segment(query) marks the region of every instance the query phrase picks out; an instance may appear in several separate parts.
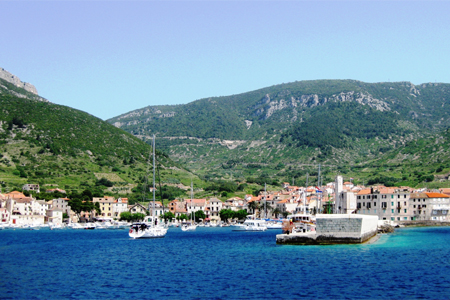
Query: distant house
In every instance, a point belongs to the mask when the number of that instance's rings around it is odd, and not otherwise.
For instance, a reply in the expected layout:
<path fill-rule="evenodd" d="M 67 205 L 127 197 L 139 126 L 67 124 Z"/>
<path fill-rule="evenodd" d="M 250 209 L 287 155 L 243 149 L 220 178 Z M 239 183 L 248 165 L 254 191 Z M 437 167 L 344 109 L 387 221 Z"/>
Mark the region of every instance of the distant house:
<path fill-rule="evenodd" d="M 35 191 L 36 193 L 40 193 L 40 189 L 39 184 L 25 184 L 22 188 L 23 191 Z"/>
<path fill-rule="evenodd" d="M 177 217 L 183 214 L 187 214 L 186 203 L 187 202 L 177 200 L 173 200 L 168 204 L 170 212 L 172 212 L 173 213 L 175 217 Z"/>
<path fill-rule="evenodd" d="M 136 204 L 128 206 L 128 211 L 133 214 L 136 213 L 141 213 L 147 215 L 147 210 L 142 204 L 138 203 L 136 203 Z"/>
<path fill-rule="evenodd" d="M 47 188 L 46 193 L 53 193 L 57 192 L 61 193 L 66 194 L 66 191 L 58 188 L 54 188 L 56 189 L 48 189 Z"/>

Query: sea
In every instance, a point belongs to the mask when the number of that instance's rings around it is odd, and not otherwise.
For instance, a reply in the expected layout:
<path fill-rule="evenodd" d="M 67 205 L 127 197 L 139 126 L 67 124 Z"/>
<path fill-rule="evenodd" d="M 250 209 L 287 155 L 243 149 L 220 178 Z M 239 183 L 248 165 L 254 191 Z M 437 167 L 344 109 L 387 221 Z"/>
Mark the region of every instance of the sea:
<path fill-rule="evenodd" d="M 280 230 L 268 230 L 264 232 L 236 232 L 230 227 L 214 228 L 200 227 L 188 233 L 174 227 L 170 228 L 165 238 L 136 240 L 128 238 L 128 230 L 29 230 L 9 229 L 0 231 L 0 299 L 450 299 L 450 227 L 398 228 L 395 233 L 381 235 L 374 243 L 353 245 L 305 246 L 276 245 L 276 236 Z"/>

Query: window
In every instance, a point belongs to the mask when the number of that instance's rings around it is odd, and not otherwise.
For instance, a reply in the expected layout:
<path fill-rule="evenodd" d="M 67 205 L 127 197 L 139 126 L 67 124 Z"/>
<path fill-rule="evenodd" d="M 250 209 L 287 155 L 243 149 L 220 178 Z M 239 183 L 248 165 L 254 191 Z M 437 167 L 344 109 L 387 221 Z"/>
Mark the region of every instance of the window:
<path fill-rule="evenodd" d="M 404 213 L 407 213 L 407 209 L 404 209 Z"/>
<path fill-rule="evenodd" d="M 394 213 L 394 209 L 391 209 L 391 213 Z"/>
<path fill-rule="evenodd" d="M 394 206 L 394 202 L 391 202 L 391 206 Z"/>
<path fill-rule="evenodd" d="M 377 203 L 376 202 L 372 203 L 375 205 L 373 205 L 375 208 Z"/>
<path fill-rule="evenodd" d="M 363 206 L 365 206 L 365 202 L 363 202 Z"/>
<path fill-rule="evenodd" d="M 387 202 L 382 202 L 382 208 L 387 208 Z"/>

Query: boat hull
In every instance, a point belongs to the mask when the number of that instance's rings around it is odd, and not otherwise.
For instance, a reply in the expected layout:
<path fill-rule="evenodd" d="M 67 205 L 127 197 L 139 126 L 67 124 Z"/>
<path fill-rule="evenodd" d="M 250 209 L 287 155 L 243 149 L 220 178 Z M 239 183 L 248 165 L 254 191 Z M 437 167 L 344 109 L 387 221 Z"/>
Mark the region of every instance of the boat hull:
<path fill-rule="evenodd" d="M 151 238 L 162 238 L 166 236 L 167 230 L 166 228 L 152 227 L 151 227 L 144 229 L 140 229 L 132 228 L 129 230 L 129 234 L 130 238 L 136 239 Z"/>

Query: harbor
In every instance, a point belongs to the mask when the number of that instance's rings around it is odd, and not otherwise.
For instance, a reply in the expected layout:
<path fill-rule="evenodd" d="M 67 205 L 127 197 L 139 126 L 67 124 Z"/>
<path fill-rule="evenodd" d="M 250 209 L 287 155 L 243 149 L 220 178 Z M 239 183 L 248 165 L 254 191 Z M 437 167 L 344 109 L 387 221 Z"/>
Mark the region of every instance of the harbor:
<path fill-rule="evenodd" d="M 450 254 L 448 246 L 450 227 L 400 228 L 391 234 L 380 235 L 378 240 L 371 244 L 361 244 L 306 247 L 276 244 L 275 238 L 279 231 L 247 232 L 232 231 L 232 227 L 199 227 L 194 231 L 184 232 L 178 227 L 170 227 L 164 239 L 129 239 L 127 230 L 41 230 L 37 231 L 21 230 L 4 230 L 0 232 L 0 263 L 2 267 L 2 280 L 0 284 L 0 299 L 149 299 L 294 299 L 298 298 L 315 299 L 417 299 L 440 299 L 449 292 L 450 277 L 445 260 Z M 196 279 L 187 281 L 188 276 Z"/>

